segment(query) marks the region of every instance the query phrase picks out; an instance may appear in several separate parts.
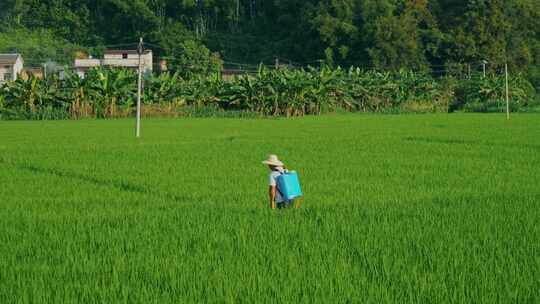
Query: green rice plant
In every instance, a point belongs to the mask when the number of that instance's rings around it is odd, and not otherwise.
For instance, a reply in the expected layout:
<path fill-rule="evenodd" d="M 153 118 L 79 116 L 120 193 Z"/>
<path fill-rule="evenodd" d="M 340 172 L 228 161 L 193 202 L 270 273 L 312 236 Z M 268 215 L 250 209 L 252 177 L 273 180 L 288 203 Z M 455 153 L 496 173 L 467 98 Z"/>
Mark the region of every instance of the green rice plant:
<path fill-rule="evenodd" d="M 458 114 L 450 115 L 325 115 L 286 119 L 144 119 L 141 139 L 133 138 L 133 119 L 62 121 L 0 121 L 0 303 L 102 302 L 171 303 L 241 302 L 258 303 L 403 303 L 414 302 L 459 303 L 536 303 L 540 301 L 539 187 L 540 169 L 532 164 L 540 162 L 539 114 L 515 114 L 509 122 L 502 114 Z M 268 169 L 259 162 L 276 152 L 289 168 L 298 171 L 305 195 L 302 209 L 273 211 L 268 209 L 267 188 Z M 199 108 L 192 104 L 193 117 Z"/>

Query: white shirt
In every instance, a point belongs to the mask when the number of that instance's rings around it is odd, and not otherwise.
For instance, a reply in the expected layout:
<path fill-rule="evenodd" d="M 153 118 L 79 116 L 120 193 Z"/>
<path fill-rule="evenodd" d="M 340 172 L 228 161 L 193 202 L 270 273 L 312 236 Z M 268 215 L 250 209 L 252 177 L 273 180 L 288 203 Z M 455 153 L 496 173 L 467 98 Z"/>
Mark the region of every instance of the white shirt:
<path fill-rule="evenodd" d="M 280 167 L 276 168 L 280 171 L 271 171 L 270 175 L 269 176 L 269 186 L 275 186 L 276 188 L 276 197 L 275 199 L 276 203 L 280 203 L 285 202 L 285 200 L 282 196 L 277 187 L 277 179 L 284 171 L 284 169 Z"/>

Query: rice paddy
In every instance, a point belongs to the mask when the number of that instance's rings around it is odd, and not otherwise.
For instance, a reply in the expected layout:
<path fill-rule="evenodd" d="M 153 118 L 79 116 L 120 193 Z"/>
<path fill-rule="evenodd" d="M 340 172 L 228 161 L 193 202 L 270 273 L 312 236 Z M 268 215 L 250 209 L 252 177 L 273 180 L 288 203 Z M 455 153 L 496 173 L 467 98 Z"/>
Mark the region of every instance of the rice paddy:
<path fill-rule="evenodd" d="M 288 119 L 144 119 L 141 139 L 134 139 L 134 120 L 32 121 L 0 122 L 0 303 L 278 303 L 511 303 L 540 303 L 540 115 L 517 114 L 508 122 L 503 115 L 348 115 Z M 269 210 L 267 195 L 268 170 L 261 163 L 271 152 L 279 155 L 290 168 L 299 172 L 305 195 L 301 209 Z"/>

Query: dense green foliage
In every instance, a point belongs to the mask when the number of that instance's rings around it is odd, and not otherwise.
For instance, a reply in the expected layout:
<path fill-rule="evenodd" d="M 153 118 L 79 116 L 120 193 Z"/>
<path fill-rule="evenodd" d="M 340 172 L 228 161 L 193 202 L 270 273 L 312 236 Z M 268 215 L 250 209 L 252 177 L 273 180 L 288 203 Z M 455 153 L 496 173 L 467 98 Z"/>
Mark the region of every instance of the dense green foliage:
<path fill-rule="evenodd" d="M 0 32 L 0 53 L 13 51 L 22 53 L 25 66 L 39 66 L 50 61 L 55 61 L 59 64 L 72 64 L 75 52 L 81 48 L 55 36 L 54 31 L 41 28 L 32 30 L 20 27 L 18 28 L 3 28 Z"/>
<path fill-rule="evenodd" d="M 178 74 L 163 73 L 157 76 L 149 75 L 145 82 L 143 97 L 145 115 L 189 116 L 195 113 L 215 115 L 223 111 L 261 116 L 298 116 L 343 110 L 354 112 L 443 112 L 464 110 L 485 112 L 502 111 L 505 106 L 505 95 L 504 78 L 495 76 L 459 79 L 451 77 L 435 79 L 427 73 L 402 71 L 390 72 L 364 71 L 356 67 L 348 70 L 330 68 L 301 70 L 270 70 L 261 66 L 257 74 L 240 76 L 226 82 L 216 74 L 195 76 L 184 79 Z M 82 79 L 75 74 L 68 74 L 63 81 L 53 77 L 46 80 L 32 78 L 9 83 L 0 88 L 0 119 L 51 119 L 97 117 L 123 117 L 133 113 L 136 90 L 136 76 L 133 71 L 117 69 L 93 69 Z M 535 91 L 531 84 L 520 75 L 510 78 L 512 111 L 539 108 L 539 103 L 534 100 Z M 211 110 L 202 113 L 202 109 Z"/>
<path fill-rule="evenodd" d="M 479 77 L 463 82 L 462 86 L 457 89 L 457 101 L 453 106 L 456 108 L 463 106 L 465 110 L 473 112 L 489 112 L 500 111 L 505 105 L 505 77 Z M 538 102 L 531 99 L 534 95 L 534 89 L 530 83 L 521 77 L 513 77 L 510 81 L 512 101 L 510 104 L 511 110 L 516 110 L 520 108 L 535 104 L 536 106 L 540 105 Z"/>
<path fill-rule="evenodd" d="M 284 120 L 187 119 L 177 120 L 144 120 L 141 140 L 134 140 L 132 120 L 97 120 L 41 122 L 0 122 L 0 289 L 0 303 L 104 303 L 402 303 L 419 302 L 452 303 L 540 303 L 540 228 L 539 190 L 540 163 L 540 116 L 527 114 L 517 115 L 508 123 L 502 115 L 450 115 L 342 115 Z M 277 153 L 291 169 L 297 169 L 306 195 L 302 209 L 273 212 L 267 208 L 267 169 L 260 162 L 270 153 Z"/>
<path fill-rule="evenodd" d="M 256 0 L 63 0 L 2 0 L 0 4 L 0 51 L 18 49 L 33 61 L 54 60 L 63 62 L 71 57 L 63 55 L 75 44 L 85 50 L 97 53 L 106 46 L 127 47 L 119 44 L 135 44 L 142 35 L 159 56 L 169 58 L 173 69 L 206 69 L 199 64 L 222 58 L 227 60 L 254 63 L 273 63 L 275 56 L 288 59 L 304 66 L 322 59 L 329 64 L 350 65 L 398 70 L 402 68 L 425 70 L 439 70 L 449 63 L 468 63 L 477 68 L 480 61 L 485 59 L 489 61 L 488 69 L 495 68 L 508 61 L 513 71 L 524 72 L 536 87 L 540 87 L 540 0 L 433 0 L 296 0 L 278 1 Z M 38 31 L 48 33 L 40 39 L 35 39 Z M 53 52 L 46 48 L 54 45 L 58 48 Z M 20 35 L 28 30 L 31 35 Z"/>

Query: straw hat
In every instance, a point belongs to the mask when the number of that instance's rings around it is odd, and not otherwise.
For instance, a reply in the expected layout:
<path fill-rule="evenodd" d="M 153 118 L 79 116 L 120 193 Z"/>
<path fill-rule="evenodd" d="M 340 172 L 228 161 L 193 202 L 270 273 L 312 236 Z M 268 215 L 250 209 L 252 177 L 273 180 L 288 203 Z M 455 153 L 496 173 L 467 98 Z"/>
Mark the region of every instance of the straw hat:
<path fill-rule="evenodd" d="M 269 155 L 268 160 L 263 161 L 262 163 L 268 165 L 280 167 L 284 165 L 283 162 L 280 161 L 277 156 L 272 154 L 273 155 Z"/>

